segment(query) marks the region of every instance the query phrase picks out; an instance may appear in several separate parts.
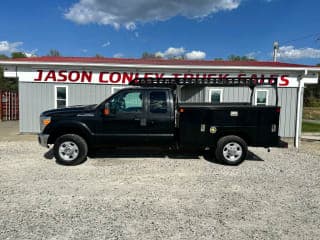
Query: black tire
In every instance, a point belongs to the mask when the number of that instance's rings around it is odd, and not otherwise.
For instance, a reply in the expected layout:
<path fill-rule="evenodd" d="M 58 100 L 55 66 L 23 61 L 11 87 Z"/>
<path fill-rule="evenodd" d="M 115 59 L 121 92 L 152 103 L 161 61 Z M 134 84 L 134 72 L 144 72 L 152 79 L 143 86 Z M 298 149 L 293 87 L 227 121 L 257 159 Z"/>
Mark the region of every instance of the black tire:
<path fill-rule="evenodd" d="M 233 135 L 229 135 L 223 137 L 218 140 L 217 145 L 215 151 L 215 156 L 218 161 L 224 164 L 231 165 L 237 165 L 244 161 L 247 155 L 248 150 L 247 145 L 247 143 L 241 138 L 237 136 Z"/>
<path fill-rule="evenodd" d="M 57 162 L 63 165 L 77 165 L 85 161 L 87 157 L 88 149 L 87 143 L 86 142 L 81 136 L 74 134 L 67 134 L 60 136 L 55 142 L 53 149 L 54 157 L 55 157 Z"/>

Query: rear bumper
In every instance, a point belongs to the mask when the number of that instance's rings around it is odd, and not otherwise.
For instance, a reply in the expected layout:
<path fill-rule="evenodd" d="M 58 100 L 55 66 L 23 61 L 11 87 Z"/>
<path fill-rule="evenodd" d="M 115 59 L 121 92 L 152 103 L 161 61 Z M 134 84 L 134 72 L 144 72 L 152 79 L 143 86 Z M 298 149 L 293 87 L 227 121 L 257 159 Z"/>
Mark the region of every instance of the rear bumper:
<path fill-rule="evenodd" d="M 48 140 L 50 135 L 46 134 L 38 134 L 38 141 L 40 145 L 47 148 L 49 147 L 48 144 Z"/>

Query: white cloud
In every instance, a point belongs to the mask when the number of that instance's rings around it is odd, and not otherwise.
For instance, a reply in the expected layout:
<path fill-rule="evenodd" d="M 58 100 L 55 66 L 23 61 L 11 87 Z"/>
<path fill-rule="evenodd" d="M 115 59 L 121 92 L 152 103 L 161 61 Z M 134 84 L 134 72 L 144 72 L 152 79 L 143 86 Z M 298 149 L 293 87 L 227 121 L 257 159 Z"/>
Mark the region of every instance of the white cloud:
<path fill-rule="evenodd" d="M 32 57 L 36 56 L 36 51 L 37 53 L 38 49 L 35 49 L 30 51 L 22 50 L 24 49 L 20 47 L 23 45 L 23 42 L 16 42 L 0 41 L 0 53 L 10 54 L 13 52 L 22 52 L 28 57 Z"/>
<path fill-rule="evenodd" d="M 123 58 L 124 55 L 121 53 L 117 53 L 112 56 L 115 58 Z"/>
<path fill-rule="evenodd" d="M 198 60 L 205 59 L 206 55 L 206 53 L 202 51 L 194 51 L 196 50 L 189 52 L 185 54 L 186 59 L 193 60 Z"/>
<path fill-rule="evenodd" d="M 157 57 L 166 58 L 173 58 L 182 57 L 184 54 L 185 53 L 185 49 L 182 47 L 178 48 L 170 47 L 164 52 L 160 52 L 160 51 L 155 53 L 155 54 Z"/>
<path fill-rule="evenodd" d="M 202 51 L 195 50 L 188 52 L 182 47 L 179 48 L 169 47 L 166 51 L 162 52 L 160 51 L 155 53 L 156 58 L 157 57 L 166 58 L 177 58 L 177 59 L 181 58 L 185 58 L 191 60 L 196 60 L 205 59 L 206 55 L 206 53 Z"/>
<path fill-rule="evenodd" d="M 24 54 L 28 57 L 33 57 L 37 56 L 36 53 L 38 50 L 39 49 L 35 49 L 31 51 L 24 51 Z"/>
<path fill-rule="evenodd" d="M 319 58 L 320 60 L 320 49 L 310 48 L 296 48 L 293 46 L 281 46 L 279 49 L 278 56 L 279 58 L 288 59 L 295 59 L 308 58 L 312 58 L 314 59 Z"/>
<path fill-rule="evenodd" d="M 109 41 L 104 43 L 103 42 L 102 47 L 106 47 L 111 45 L 111 42 Z"/>
<path fill-rule="evenodd" d="M 18 48 L 19 47 L 23 45 L 23 42 L 13 42 L 11 43 L 7 41 L 0 41 L 0 52 L 6 52 L 10 53 L 14 52 L 19 51 Z"/>
<path fill-rule="evenodd" d="M 261 52 L 262 51 L 252 51 L 254 52 L 247 53 L 246 56 L 247 57 L 250 59 L 256 59 L 259 54 L 260 56 Z"/>
<path fill-rule="evenodd" d="M 104 25 L 110 25 L 117 29 L 118 29 L 122 26 L 130 30 L 136 29 L 136 24 L 154 21 L 164 21 L 176 16 L 183 16 L 189 18 L 203 18 L 220 11 L 231 10 L 238 8 L 242 0 L 203 0 L 199 1 L 191 0 L 138 0 L 134 1 L 130 0 L 121 0 L 117 1 L 111 0 L 78 0 L 78 2 L 72 5 L 65 13 L 65 17 L 70 20 L 80 24 L 96 23 Z"/>

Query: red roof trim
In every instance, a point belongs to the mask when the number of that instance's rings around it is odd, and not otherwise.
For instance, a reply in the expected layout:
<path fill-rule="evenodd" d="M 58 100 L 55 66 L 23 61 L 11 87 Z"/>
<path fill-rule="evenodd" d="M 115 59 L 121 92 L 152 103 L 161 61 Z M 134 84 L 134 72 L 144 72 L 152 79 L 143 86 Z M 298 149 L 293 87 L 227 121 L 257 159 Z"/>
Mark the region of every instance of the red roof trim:
<path fill-rule="evenodd" d="M 173 65 L 206 66 L 239 66 L 262 67 L 298 67 L 316 67 L 312 66 L 296 64 L 277 62 L 255 61 L 225 61 L 203 60 L 176 60 L 154 59 L 139 59 L 117 58 L 106 58 L 84 57 L 32 57 L 30 58 L 4 59 L 2 61 L 10 62 L 12 61 L 19 62 L 45 62 L 78 63 L 86 63 L 125 64 L 160 65 Z"/>

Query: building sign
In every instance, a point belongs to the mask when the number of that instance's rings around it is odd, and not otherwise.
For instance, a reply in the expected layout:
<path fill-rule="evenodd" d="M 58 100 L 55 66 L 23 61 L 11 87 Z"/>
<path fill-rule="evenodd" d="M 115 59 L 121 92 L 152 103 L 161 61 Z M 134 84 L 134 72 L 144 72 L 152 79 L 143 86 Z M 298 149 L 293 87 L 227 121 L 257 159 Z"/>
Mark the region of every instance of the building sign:
<path fill-rule="evenodd" d="M 137 78 L 191 78 L 195 79 L 200 78 L 227 78 L 231 77 L 244 78 L 252 78 L 263 81 L 266 78 L 278 78 L 278 87 L 298 87 L 298 77 L 293 75 L 285 74 L 261 73 L 243 73 L 209 72 L 196 73 L 184 72 L 174 72 L 170 73 L 158 72 L 153 72 L 113 71 L 99 71 L 77 70 L 72 70 L 64 69 L 58 70 L 36 69 L 29 71 L 19 71 L 18 73 L 19 81 L 24 82 L 47 83 L 60 83 L 58 84 L 67 83 L 94 84 L 110 84 L 125 85 Z"/>

